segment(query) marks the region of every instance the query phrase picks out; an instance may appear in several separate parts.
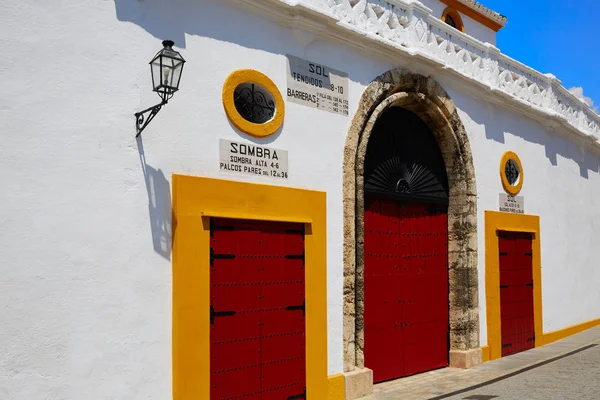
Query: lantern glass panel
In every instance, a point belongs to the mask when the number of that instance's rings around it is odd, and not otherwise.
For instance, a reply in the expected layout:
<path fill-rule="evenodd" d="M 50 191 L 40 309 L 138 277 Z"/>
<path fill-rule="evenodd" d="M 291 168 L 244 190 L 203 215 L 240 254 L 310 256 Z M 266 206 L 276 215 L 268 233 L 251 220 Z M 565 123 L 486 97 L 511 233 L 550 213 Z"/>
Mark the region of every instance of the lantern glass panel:
<path fill-rule="evenodd" d="M 185 61 L 181 55 L 176 51 L 172 49 L 173 41 L 163 41 L 164 48 L 155 55 L 154 59 L 150 62 L 153 88 L 153 90 L 158 93 L 163 100 L 168 100 L 178 88 L 181 78 L 183 66 Z"/>
<path fill-rule="evenodd" d="M 174 90 L 178 90 L 181 78 L 183 66 L 183 62 L 178 62 L 173 69 L 172 73 L 171 74 L 171 85 Z"/>
<path fill-rule="evenodd" d="M 162 82 L 161 63 L 160 65 L 161 59 L 162 58 L 158 57 L 151 62 L 151 68 L 153 84 L 153 90 L 156 90 L 155 91 L 161 86 Z"/>
<path fill-rule="evenodd" d="M 179 59 L 170 57 L 160 53 L 151 63 L 153 86 L 154 90 L 161 88 L 170 88 L 175 90 L 178 88 L 184 62 L 185 61 Z M 176 54 L 175 52 L 170 52 Z"/>

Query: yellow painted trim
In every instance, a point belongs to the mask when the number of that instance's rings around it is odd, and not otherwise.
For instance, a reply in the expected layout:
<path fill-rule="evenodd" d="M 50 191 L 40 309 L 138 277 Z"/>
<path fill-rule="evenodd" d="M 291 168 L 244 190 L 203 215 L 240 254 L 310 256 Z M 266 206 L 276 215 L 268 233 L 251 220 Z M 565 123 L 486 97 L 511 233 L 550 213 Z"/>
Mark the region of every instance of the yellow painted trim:
<path fill-rule="evenodd" d="M 487 327 L 489 354 L 489 360 L 501 358 L 501 326 L 500 303 L 499 254 L 498 231 L 524 232 L 533 233 L 532 244 L 532 258 L 534 293 L 534 321 L 536 340 L 534 344 L 538 347 L 544 345 L 542 318 L 542 295 L 540 233 L 539 217 L 521 214 L 515 214 L 491 211 L 485 211 L 485 252 Z"/>
<path fill-rule="evenodd" d="M 486 345 L 481 347 L 482 353 L 482 361 L 483 363 L 489 361 L 490 359 L 490 351 L 489 346 Z"/>
<path fill-rule="evenodd" d="M 524 175 L 523 166 L 517 154 L 511 151 L 506 151 L 502 157 L 499 170 L 503 186 L 506 192 L 512 195 L 517 195 L 521 190 L 523 185 L 524 179 Z M 509 182 L 505 172 L 505 166 L 509 159 L 514 160 L 517 164 L 520 170 L 519 175 L 519 182 L 515 185 L 511 185 Z"/>
<path fill-rule="evenodd" d="M 543 345 L 549 344 L 556 341 L 560 340 L 572 335 L 579 333 L 583 331 L 594 327 L 600 325 L 600 319 L 597 319 L 575 325 L 555 331 L 543 334 Z"/>
<path fill-rule="evenodd" d="M 210 324 L 209 320 L 210 294 L 210 272 L 209 261 L 210 243 L 209 216 L 225 216 L 233 218 L 286 221 L 308 221 L 305 226 L 306 286 L 306 364 L 307 398 L 324 399 L 337 387 L 337 378 L 333 378 L 333 384 L 328 381 L 327 367 L 326 228 L 326 194 L 322 192 L 180 175 L 173 175 L 173 345 L 173 400 L 210 399 Z"/>
<path fill-rule="evenodd" d="M 555 331 L 547 333 L 543 333 L 540 337 L 536 337 L 536 347 L 543 346 L 568 337 L 594 327 L 600 325 L 600 319 L 597 319 L 579 324 L 574 325 Z M 482 362 L 490 361 L 490 347 L 486 345 L 481 347 L 482 353 Z"/>
<path fill-rule="evenodd" d="M 461 30 L 459 31 L 464 32 L 464 24 L 460 15 L 455 9 L 451 7 L 447 7 L 443 12 L 442 17 L 442 21 L 446 22 L 446 16 L 450 16 L 454 21 L 457 25 L 456 29 Z"/>
<path fill-rule="evenodd" d="M 329 377 L 328 382 L 328 395 L 327 400 L 345 400 L 345 379 L 343 374 L 337 374 Z"/>
<path fill-rule="evenodd" d="M 500 30 L 503 26 L 500 24 L 481 13 L 466 5 L 458 0 L 439 0 L 443 3 L 451 7 L 469 17 L 481 24 L 495 31 L 496 32 Z"/>
<path fill-rule="evenodd" d="M 274 133 L 280 128 L 283 123 L 285 114 L 285 105 L 281 93 L 273 81 L 261 72 L 250 69 L 243 69 L 235 71 L 228 76 L 223 86 L 222 95 L 223 106 L 229 119 L 234 126 L 241 131 L 249 135 L 256 137 L 263 137 L 268 136 Z M 237 110 L 234 104 L 234 92 L 238 85 L 247 82 L 258 84 L 268 91 L 273 97 L 275 101 L 275 116 L 269 121 L 262 124 L 257 124 L 246 120 Z"/>

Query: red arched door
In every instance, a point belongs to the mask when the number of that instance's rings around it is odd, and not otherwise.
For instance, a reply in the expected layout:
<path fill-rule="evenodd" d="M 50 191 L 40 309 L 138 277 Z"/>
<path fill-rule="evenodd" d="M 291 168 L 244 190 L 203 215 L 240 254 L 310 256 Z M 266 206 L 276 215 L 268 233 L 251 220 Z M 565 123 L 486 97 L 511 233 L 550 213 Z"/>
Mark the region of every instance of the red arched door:
<path fill-rule="evenodd" d="M 365 366 L 373 370 L 375 383 L 447 366 L 448 362 L 449 329 L 448 278 L 448 226 L 447 218 L 448 186 L 442 157 L 434 137 L 423 122 L 415 115 L 404 109 L 392 108 L 383 115 L 376 125 L 369 141 L 365 165 L 364 256 L 364 307 Z"/>

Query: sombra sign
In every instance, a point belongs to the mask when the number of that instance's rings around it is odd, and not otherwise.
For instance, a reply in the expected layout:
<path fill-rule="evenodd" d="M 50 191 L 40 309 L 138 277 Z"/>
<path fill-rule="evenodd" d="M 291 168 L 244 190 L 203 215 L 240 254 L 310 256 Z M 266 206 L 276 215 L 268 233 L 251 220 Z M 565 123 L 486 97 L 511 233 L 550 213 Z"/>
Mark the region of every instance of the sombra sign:
<path fill-rule="evenodd" d="M 346 116 L 348 115 L 348 81 L 347 74 L 330 68 L 323 65 L 288 55 L 287 72 L 287 99 L 291 102 Z"/>
<path fill-rule="evenodd" d="M 254 145 L 253 144 L 241 143 L 220 139 L 219 149 L 221 171 L 234 172 L 245 174 L 287 179 L 288 177 L 288 155 L 287 151 Z"/>

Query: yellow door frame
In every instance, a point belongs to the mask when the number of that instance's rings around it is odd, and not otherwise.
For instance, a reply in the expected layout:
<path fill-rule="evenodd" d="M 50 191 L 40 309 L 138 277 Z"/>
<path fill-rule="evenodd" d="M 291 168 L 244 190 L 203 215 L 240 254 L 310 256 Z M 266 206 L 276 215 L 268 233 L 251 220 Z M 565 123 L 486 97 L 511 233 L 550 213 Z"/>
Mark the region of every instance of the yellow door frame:
<path fill-rule="evenodd" d="M 210 241 L 209 218 L 214 217 L 305 223 L 306 288 L 306 378 L 308 398 L 325 399 L 328 395 L 327 358 L 326 237 L 326 193 L 291 188 L 179 175 L 173 175 L 173 339 L 173 400 L 210 399 L 210 265 Z"/>
<path fill-rule="evenodd" d="M 499 263 L 499 250 L 498 231 L 523 232 L 532 234 L 532 253 L 534 306 L 535 347 L 544 345 L 543 335 L 541 261 L 539 216 L 490 211 L 485 211 L 485 241 L 486 301 L 487 331 L 489 351 L 489 360 L 499 359 L 502 355 L 501 344 L 500 284 Z"/>

